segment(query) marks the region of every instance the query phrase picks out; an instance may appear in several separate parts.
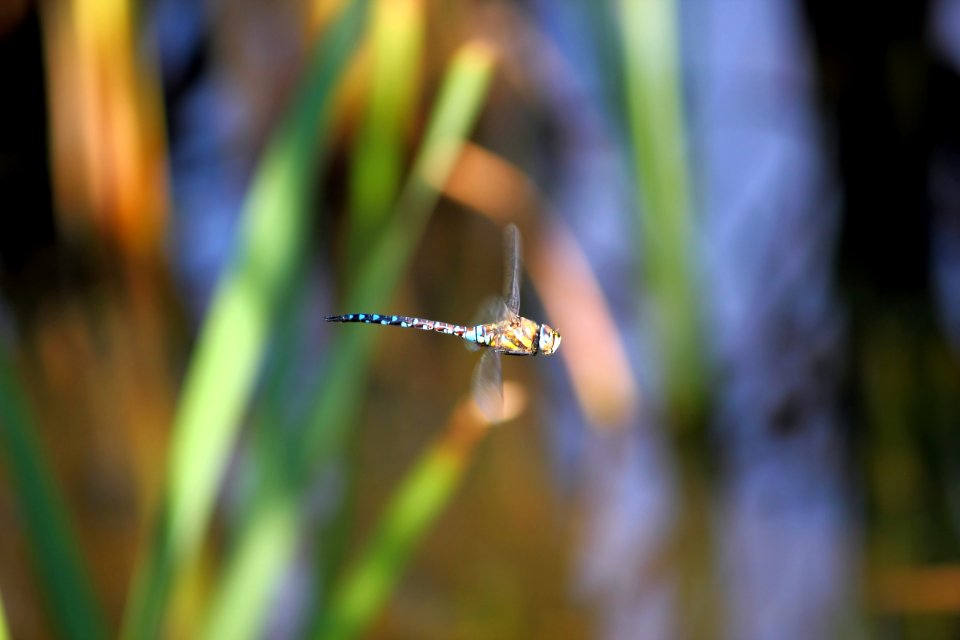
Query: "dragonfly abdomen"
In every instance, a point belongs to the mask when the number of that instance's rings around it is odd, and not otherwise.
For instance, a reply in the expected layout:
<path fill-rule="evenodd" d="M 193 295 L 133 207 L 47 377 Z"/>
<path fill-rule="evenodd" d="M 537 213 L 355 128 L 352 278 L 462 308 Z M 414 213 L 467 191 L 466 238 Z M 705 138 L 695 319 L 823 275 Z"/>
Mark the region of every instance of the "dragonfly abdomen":
<path fill-rule="evenodd" d="M 393 326 L 398 326 L 404 328 L 415 328 L 423 330 L 430 330 L 460 337 L 473 328 L 454 324 L 420 318 L 387 314 L 375 314 L 359 313 L 334 316 L 327 316 L 326 320 L 330 322 L 355 322 Z"/>

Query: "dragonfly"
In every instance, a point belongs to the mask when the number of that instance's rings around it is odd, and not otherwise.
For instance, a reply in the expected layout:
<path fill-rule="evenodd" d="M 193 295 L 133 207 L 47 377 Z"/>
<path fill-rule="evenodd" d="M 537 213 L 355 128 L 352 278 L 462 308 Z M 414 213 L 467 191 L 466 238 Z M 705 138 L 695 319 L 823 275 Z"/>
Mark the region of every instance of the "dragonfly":
<path fill-rule="evenodd" d="M 473 377 L 473 396 L 483 413 L 491 420 L 497 420 L 502 414 L 503 399 L 501 354 L 511 356 L 553 355 L 558 349 L 562 340 L 559 331 L 546 324 L 519 315 L 521 278 L 520 235 L 516 226 L 512 224 L 506 227 L 504 234 L 504 277 L 503 294 L 486 305 L 485 314 L 491 321 L 470 326 L 401 315 L 377 313 L 353 313 L 325 317 L 327 322 L 362 323 L 426 330 L 459 337 L 466 341 L 469 347 L 484 350 Z"/>

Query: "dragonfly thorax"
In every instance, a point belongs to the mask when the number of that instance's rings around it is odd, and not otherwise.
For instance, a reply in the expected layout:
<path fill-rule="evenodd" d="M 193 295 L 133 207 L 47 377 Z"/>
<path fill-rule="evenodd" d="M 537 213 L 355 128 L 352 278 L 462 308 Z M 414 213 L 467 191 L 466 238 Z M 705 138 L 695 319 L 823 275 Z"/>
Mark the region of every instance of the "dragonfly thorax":
<path fill-rule="evenodd" d="M 507 355 L 550 355 L 556 351 L 560 343 L 559 333 L 550 327 L 526 318 L 516 316 L 509 319 L 493 323 L 477 325 L 467 330 L 462 337 L 467 340 Z"/>

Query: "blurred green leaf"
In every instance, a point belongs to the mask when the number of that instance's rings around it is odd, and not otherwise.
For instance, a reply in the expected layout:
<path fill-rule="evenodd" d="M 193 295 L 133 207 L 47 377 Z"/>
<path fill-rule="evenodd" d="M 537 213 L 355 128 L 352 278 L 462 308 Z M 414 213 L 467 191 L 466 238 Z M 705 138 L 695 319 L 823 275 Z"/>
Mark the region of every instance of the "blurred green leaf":
<path fill-rule="evenodd" d="M 639 208 L 643 238 L 646 280 L 656 305 L 656 319 L 665 386 L 670 404 L 682 423 L 690 422 L 698 412 L 703 393 L 703 365 L 693 261 L 694 244 L 683 110 L 679 75 L 676 9 L 675 0 L 620 0 L 620 26 L 624 49 L 624 75 L 634 166 L 643 204 Z"/>
<path fill-rule="evenodd" d="M 383 229 L 393 208 L 402 179 L 405 136 L 409 131 L 420 88 L 420 68 L 425 15 L 422 2 L 418 0 L 379 0 L 372 12 L 373 24 L 371 29 L 372 59 L 369 99 L 354 147 L 350 177 L 351 242 L 348 257 L 351 264 L 359 264 Z"/>
<path fill-rule="evenodd" d="M 270 444 L 260 456 L 268 459 L 250 514 L 241 529 L 226 571 L 221 580 L 204 634 L 205 638 L 238 638 L 254 636 L 261 627 L 273 588 L 295 552 L 300 521 L 299 504 L 310 477 L 336 453 L 348 430 L 351 418 L 357 414 L 366 370 L 378 339 L 378 332 L 342 331 L 332 345 L 306 431 L 295 442 Z M 352 309 L 371 309 L 389 301 L 413 255 L 417 243 L 439 196 L 431 184 L 442 184 L 451 171 L 460 147 L 472 128 L 486 96 L 493 68 L 493 55 L 488 48 L 476 44 L 464 46 L 451 63 L 440 92 L 415 164 L 385 231 L 362 266 L 346 306 Z M 267 434 L 277 433 L 267 425 Z"/>
<path fill-rule="evenodd" d="M 319 41 L 300 91 L 263 157 L 244 208 L 242 233 L 237 250 L 221 281 L 198 340 L 175 418 L 164 505 L 151 550 L 139 573 L 124 632 L 126 638 L 152 638 L 159 632 L 170 589 L 199 547 L 229 453 L 237 435 L 276 316 L 301 263 L 311 192 L 311 181 L 321 151 L 325 151 L 336 84 L 353 52 L 363 24 L 367 0 L 354 0 Z"/>
<path fill-rule="evenodd" d="M 371 622 L 399 580 L 410 554 L 442 510 L 459 484 L 466 466 L 466 457 L 455 447 L 454 438 L 445 438 L 424 453 L 395 493 L 389 506 L 357 562 L 334 590 L 327 613 L 317 637 L 326 640 L 344 639 L 358 637 Z"/>
<path fill-rule="evenodd" d="M 0 640 L 9 640 L 10 636 L 6 615 L 5 608 L 2 599 L 0 599 Z"/>
<path fill-rule="evenodd" d="M 95 600 L 95 592 L 83 567 L 63 503 L 36 438 L 36 426 L 23 400 L 25 396 L 6 353 L 0 352 L 0 447 L 10 481 L 15 491 L 17 507 L 22 515 L 25 531 L 44 592 L 49 599 L 51 621 L 59 636 L 67 638 L 102 638 L 106 636 L 104 620 Z M 6 634 L 5 619 L 1 627 Z"/>
<path fill-rule="evenodd" d="M 675 428 L 673 440 L 678 468 L 679 508 L 671 538 L 675 547 L 679 597 L 678 622 L 684 636 L 708 638 L 716 637 L 719 595 L 711 547 L 701 543 L 712 535 L 709 509 L 704 434 L 706 403 L 704 346 L 700 332 L 700 316 L 694 259 L 696 243 L 690 193 L 678 45 L 677 4 L 675 0 L 620 0 L 620 23 L 624 54 L 624 79 L 636 181 L 641 199 L 638 205 L 645 271 L 645 283 L 651 295 L 668 422 Z"/>

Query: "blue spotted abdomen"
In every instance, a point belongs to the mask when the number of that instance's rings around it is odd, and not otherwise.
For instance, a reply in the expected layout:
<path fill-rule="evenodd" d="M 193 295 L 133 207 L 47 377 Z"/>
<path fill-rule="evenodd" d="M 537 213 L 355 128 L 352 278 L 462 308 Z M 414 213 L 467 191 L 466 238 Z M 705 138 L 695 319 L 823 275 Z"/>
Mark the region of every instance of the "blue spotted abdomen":
<path fill-rule="evenodd" d="M 328 322 L 354 322 L 392 326 L 398 326 L 404 328 L 416 328 L 424 330 L 430 330 L 446 334 L 462 337 L 473 328 L 454 324 L 420 318 L 387 314 L 379 314 L 360 313 L 325 317 Z"/>

